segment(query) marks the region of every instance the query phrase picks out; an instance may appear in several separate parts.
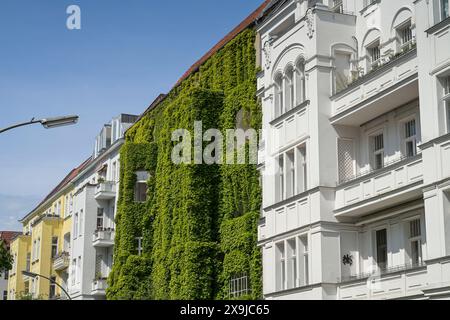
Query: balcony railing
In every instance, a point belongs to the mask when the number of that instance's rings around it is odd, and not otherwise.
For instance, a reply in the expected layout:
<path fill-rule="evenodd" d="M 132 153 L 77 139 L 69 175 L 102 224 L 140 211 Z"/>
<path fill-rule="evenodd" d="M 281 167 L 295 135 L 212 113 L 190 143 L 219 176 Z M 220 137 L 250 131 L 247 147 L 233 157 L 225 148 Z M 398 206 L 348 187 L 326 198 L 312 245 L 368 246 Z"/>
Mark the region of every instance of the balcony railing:
<path fill-rule="evenodd" d="M 115 182 L 109 181 L 104 181 L 97 184 L 95 191 L 95 198 L 99 200 L 103 200 L 112 199 L 116 196 L 115 187 Z"/>
<path fill-rule="evenodd" d="M 107 288 L 107 278 L 105 277 L 100 277 L 98 278 L 93 280 L 92 285 L 92 294 L 95 295 L 105 295 L 105 291 Z"/>
<path fill-rule="evenodd" d="M 61 271 L 67 269 L 69 266 L 70 260 L 70 256 L 68 252 L 61 252 L 53 258 L 53 269 L 56 271 Z"/>
<path fill-rule="evenodd" d="M 94 232 L 93 237 L 93 245 L 99 247 L 107 247 L 112 246 L 114 245 L 115 231 L 113 228 L 99 228 Z"/>
<path fill-rule="evenodd" d="M 416 43 L 415 38 L 408 43 L 403 46 L 400 52 L 395 54 L 391 54 L 379 59 L 372 64 L 372 68 L 365 74 L 361 71 L 352 71 L 351 77 L 350 77 L 345 81 L 340 78 L 336 79 L 341 83 L 336 87 L 336 91 L 333 96 L 336 96 L 359 85 L 363 83 L 374 74 L 388 68 L 393 65 L 396 61 L 400 59 L 404 56 L 416 49 Z"/>
<path fill-rule="evenodd" d="M 374 267 L 374 270 L 371 272 L 364 272 L 359 274 L 338 278 L 337 281 L 339 283 L 343 283 L 361 280 L 365 280 L 371 278 L 381 277 L 387 275 L 395 273 L 408 271 L 416 269 L 425 268 L 427 264 L 424 262 L 417 263 L 412 263 L 384 268 L 380 268 Z"/>
<path fill-rule="evenodd" d="M 363 170 L 353 175 L 345 177 L 341 177 L 339 180 L 338 185 L 346 184 L 355 180 L 363 177 L 368 176 L 377 172 L 380 172 L 391 166 L 417 157 L 417 155 L 413 155 L 415 156 L 402 156 L 397 158 L 390 161 L 385 162 L 382 168 L 377 169 Z"/>

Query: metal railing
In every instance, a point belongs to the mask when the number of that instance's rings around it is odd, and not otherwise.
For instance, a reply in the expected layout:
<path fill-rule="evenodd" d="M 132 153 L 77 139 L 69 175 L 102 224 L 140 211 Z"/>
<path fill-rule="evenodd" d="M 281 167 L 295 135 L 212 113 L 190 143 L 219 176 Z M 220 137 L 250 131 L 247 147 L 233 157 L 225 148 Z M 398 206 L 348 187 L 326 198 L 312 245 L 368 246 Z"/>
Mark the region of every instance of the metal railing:
<path fill-rule="evenodd" d="M 407 162 L 408 160 L 417 159 L 422 155 L 419 151 L 416 155 L 410 156 L 402 156 L 386 162 L 384 163 L 382 168 L 376 169 L 365 170 L 358 172 L 358 173 L 348 177 L 340 178 L 338 182 L 338 186 L 358 179 L 362 177 L 368 176 L 378 172 L 383 172 L 381 171 L 386 170 L 390 167 L 403 162 Z"/>
<path fill-rule="evenodd" d="M 361 280 L 365 280 L 369 278 L 373 278 L 380 277 L 391 274 L 401 272 L 405 272 L 426 267 L 426 263 L 422 261 L 417 263 L 411 263 L 395 266 L 382 268 L 378 267 L 374 267 L 374 270 L 370 272 L 365 272 L 354 275 L 343 277 L 338 278 L 337 281 L 338 283 L 342 283 Z"/>

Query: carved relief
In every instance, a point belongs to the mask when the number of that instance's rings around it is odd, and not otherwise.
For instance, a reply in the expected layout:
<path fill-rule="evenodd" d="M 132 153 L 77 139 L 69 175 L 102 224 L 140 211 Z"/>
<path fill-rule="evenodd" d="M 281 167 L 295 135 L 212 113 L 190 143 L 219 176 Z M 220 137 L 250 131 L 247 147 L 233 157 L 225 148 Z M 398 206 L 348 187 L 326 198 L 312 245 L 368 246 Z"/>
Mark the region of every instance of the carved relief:
<path fill-rule="evenodd" d="M 308 37 L 311 38 L 313 37 L 315 31 L 314 28 L 314 15 L 311 8 L 308 11 L 306 16 L 307 32 Z"/>

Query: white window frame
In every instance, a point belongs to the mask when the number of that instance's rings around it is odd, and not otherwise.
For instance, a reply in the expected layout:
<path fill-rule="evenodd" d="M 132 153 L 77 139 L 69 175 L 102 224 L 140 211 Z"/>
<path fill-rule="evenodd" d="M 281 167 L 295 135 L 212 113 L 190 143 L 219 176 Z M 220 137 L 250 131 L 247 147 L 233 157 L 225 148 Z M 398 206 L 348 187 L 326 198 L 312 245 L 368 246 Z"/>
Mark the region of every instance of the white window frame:
<path fill-rule="evenodd" d="M 450 17 L 450 0 L 440 0 L 439 6 L 439 10 L 440 14 L 439 16 L 441 22 L 449 17 Z M 447 4 L 447 12 L 444 11 L 444 5 Z"/>
<path fill-rule="evenodd" d="M 417 155 L 418 133 L 418 121 L 416 115 L 409 117 L 400 121 L 401 134 L 402 142 L 403 140 L 402 147 L 402 152 L 404 157 L 406 158 L 413 157 Z M 414 135 L 408 136 L 406 135 L 408 134 L 407 130 L 407 126 L 410 122 L 414 121 Z M 412 154 L 408 154 L 408 143 L 412 143 L 413 147 L 412 152 L 413 150 Z"/>
<path fill-rule="evenodd" d="M 374 132 L 369 135 L 370 161 L 371 170 L 374 171 L 384 168 L 385 164 L 385 136 L 384 131 L 385 130 L 381 129 L 379 130 Z M 377 149 L 376 148 L 375 141 L 376 143 L 376 137 L 380 136 L 380 134 L 383 138 L 382 140 L 383 144 L 383 148 Z M 376 160 L 378 155 L 381 155 L 381 158 L 382 162 L 381 167 L 378 168 L 376 165 Z"/>
<path fill-rule="evenodd" d="M 447 75 L 441 78 L 442 90 L 442 98 L 444 106 L 445 117 L 446 121 L 446 133 L 450 133 L 450 74 L 447 74 Z"/>
<path fill-rule="evenodd" d="M 135 240 L 137 241 L 136 252 L 137 250 L 137 255 L 140 256 L 142 255 L 143 251 L 143 247 L 142 242 L 143 244 L 143 237 L 136 237 Z"/>
<path fill-rule="evenodd" d="M 400 52 L 401 52 L 406 48 L 408 48 L 410 44 L 414 43 L 414 37 L 412 23 L 411 19 L 408 19 L 408 20 L 404 22 L 396 28 L 396 31 L 398 35 Z"/>
<path fill-rule="evenodd" d="M 389 227 L 385 225 L 373 229 L 373 245 L 374 243 L 373 250 L 373 257 L 375 257 L 375 261 L 376 263 L 375 265 L 379 271 L 383 271 L 389 268 L 390 263 L 389 260 Z M 384 268 L 381 268 L 380 265 L 378 254 L 377 233 L 381 231 L 385 229 L 386 235 L 386 259 Z"/>
<path fill-rule="evenodd" d="M 368 54 L 370 62 L 371 70 L 375 67 L 379 67 L 380 66 L 381 58 L 381 42 L 379 38 L 378 38 L 368 45 L 367 44 L 366 50 Z"/>
<path fill-rule="evenodd" d="M 423 240 L 423 229 L 421 216 L 414 216 L 404 221 L 407 225 L 406 229 L 408 237 L 407 236 L 408 242 L 407 240 L 408 246 L 408 252 L 409 264 L 412 266 L 416 263 L 420 265 L 423 261 L 423 252 L 422 248 Z M 414 243 L 417 242 L 418 244 L 418 253 L 419 261 L 415 262 L 413 261 L 412 252 L 413 243 Z M 415 236 L 412 236 L 410 232 L 411 230 L 411 223 L 413 223 L 414 222 L 418 222 L 419 230 L 419 234 Z"/>

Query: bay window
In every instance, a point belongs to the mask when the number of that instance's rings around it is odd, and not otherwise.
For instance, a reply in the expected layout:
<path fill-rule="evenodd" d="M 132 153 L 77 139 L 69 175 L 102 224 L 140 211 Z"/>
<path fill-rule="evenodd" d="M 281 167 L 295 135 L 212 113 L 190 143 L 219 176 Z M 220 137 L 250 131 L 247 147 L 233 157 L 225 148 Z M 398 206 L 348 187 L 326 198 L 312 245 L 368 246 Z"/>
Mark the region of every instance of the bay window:
<path fill-rule="evenodd" d="M 279 202 L 304 192 L 307 190 L 307 168 L 306 147 L 304 144 L 287 151 L 277 157 L 277 171 L 275 188 L 276 190 L 276 201 Z"/>

